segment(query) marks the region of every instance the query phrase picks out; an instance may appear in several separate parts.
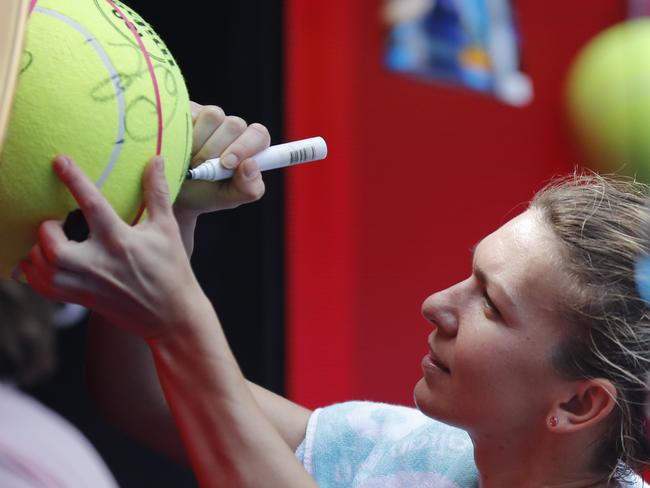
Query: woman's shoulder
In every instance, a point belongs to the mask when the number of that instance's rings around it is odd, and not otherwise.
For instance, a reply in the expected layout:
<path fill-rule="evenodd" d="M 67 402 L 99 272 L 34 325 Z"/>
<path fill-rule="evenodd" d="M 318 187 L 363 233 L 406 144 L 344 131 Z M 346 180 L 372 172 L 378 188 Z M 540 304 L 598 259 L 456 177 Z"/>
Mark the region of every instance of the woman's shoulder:
<path fill-rule="evenodd" d="M 323 408 L 317 409 L 314 413 L 318 420 L 330 422 L 348 428 L 364 437 L 375 438 L 382 437 L 394 441 L 412 432 L 421 430 L 456 436 L 470 440 L 468 435 L 462 430 L 428 417 L 416 408 L 400 405 L 368 401 L 351 401 L 336 404 Z"/>
<path fill-rule="evenodd" d="M 476 472 L 473 460 L 473 448 L 468 435 L 463 431 L 426 417 L 418 409 L 397 405 L 363 401 L 336 404 L 314 411 L 308 425 L 307 435 L 298 456 L 311 474 L 320 482 L 333 482 L 330 476 L 343 476 L 344 486 L 363 480 L 367 483 L 391 480 L 395 482 L 390 486 L 409 486 L 420 485 L 447 486 L 439 483 L 452 481 L 460 486 L 475 486 Z"/>

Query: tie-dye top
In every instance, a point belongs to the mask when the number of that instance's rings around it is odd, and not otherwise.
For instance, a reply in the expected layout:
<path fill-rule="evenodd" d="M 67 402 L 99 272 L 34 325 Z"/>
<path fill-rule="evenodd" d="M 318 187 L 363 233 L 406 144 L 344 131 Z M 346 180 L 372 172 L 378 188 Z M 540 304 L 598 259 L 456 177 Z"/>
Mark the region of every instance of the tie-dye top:
<path fill-rule="evenodd" d="M 399 406 L 367 402 L 348 402 L 316 410 L 310 418 L 305 439 L 297 450 L 297 456 L 321 488 L 394 488 L 402 487 L 437 488 L 478 487 L 478 476 L 473 459 L 473 446 L 469 437 L 465 432 L 429 418 L 416 409 Z"/>

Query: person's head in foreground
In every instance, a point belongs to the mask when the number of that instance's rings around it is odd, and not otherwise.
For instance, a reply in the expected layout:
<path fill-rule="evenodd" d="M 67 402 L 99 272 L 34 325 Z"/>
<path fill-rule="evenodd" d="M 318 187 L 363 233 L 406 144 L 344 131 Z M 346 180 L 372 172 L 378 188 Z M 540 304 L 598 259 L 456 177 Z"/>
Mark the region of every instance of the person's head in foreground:
<path fill-rule="evenodd" d="M 640 472 L 649 458 L 644 409 L 650 365 L 650 310 L 638 294 L 634 278 L 635 261 L 648 250 L 647 233 L 650 221 L 646 206 L 647 186 L 632 181 L 582 174 L 554 182 L 535 196 L 528 209 L 482 240 L 473 250 L 473 272 L 467 279 L 427 298 L 422 305 L 423 316 L 435 327 L 429 338 L 430 353 L 423 361 L 424 376 L 415 387 L 415 401 L 425 414 L 468 431 L 475 445 L 475 457 L 482 479 L 507 456 L 511 462 L 527 463 L 547 483 L 574 481 L 613 483 L 626 475 L 626 467 Z"/>
<path fill-rule="evenodd" d="M 53 369 L 55 361 L 55 340 L 52 319 L 54 304 L 24 285 L 14 281 L 0 280 L 0 382 L 6 382 L 24 386 L 30 386 L 50 373 Z"/>

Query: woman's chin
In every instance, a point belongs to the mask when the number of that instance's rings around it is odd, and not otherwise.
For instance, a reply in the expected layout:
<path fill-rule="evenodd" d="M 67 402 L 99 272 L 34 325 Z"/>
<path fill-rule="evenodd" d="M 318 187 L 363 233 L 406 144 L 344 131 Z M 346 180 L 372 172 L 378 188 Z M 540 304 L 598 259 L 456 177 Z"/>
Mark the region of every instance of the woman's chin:
<path fill-rule="evenodd" d="M 441 392 L 433 391 L 426 382 L 425 378 L 421 378 L 416 384 L 414 388 L 413 397 L 415 405 L 423 414 L 433 419 L 452 425 L 458 425 L 459 421 L 456 417 L 457 407 L 450 398 L 445 398 Z"/>
<path fill-rule="evenodd" d="M 413 397 L 415 405 L 422 413 L 430 417 L 438 419 L 438 413 L 435 408 L 435 393 L 430 390 L 424 378 L 421 378 L 416 384 L 414 388 Z"/>

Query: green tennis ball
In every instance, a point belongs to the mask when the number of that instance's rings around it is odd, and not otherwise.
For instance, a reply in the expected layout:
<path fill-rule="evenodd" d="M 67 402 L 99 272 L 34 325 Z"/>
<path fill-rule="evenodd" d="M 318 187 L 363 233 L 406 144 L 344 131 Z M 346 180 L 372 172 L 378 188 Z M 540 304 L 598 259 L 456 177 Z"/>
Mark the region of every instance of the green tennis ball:
<path fill-rule="evenodd" d="M 579 142 L 591 164 L 602 170 L 623 172 L 635 175 L 647 183 L 650 179 L 650 19 L 639 19 L 618 24 L 602 32 L 588 43 L 580 52 L 570 72 L 568 80 L 568 108 L 570 118 Z"/>
<path fill-rule="evenodd" d="M 133 223 L 140 218 L 143 203 L 142 176 L 147 162 L 159 152 L 164 156 L 167 177 L 172 197 L 176 196 L 184 179 L 190 156 L 192 126 L 187 90 L 181 73 L 174 59 L 160 38 L 144 20 L 123 3 L 115 0 L 38 0 L 30 14 L 22 63 L 6 141 L 0 161 L 0 277 L 10 275 L 35 242 L 37 226 L 45 219 L 62 219 L 78 206 L 52 171 L 52 159 L 59 154 L 69 155 L 80 165 L 126 222 Z"/>

